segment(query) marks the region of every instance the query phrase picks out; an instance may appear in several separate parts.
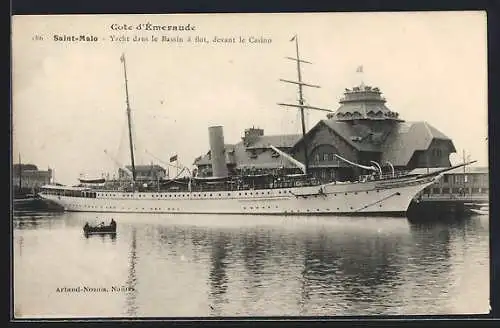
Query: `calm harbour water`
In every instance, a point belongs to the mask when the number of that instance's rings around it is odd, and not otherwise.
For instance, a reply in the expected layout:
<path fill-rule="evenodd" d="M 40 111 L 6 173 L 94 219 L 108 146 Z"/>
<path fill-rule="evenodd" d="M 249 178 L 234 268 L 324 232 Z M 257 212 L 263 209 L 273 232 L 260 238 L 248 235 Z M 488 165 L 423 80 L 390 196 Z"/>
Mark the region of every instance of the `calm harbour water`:
<path fill-rule="evenodd" d="M 16 318 L 47 317 L 111 317 L 246 316 L 416 314 L 487 313 L 489 309 L 489 232 L 487 216 L 478 216 L 456 223 L 413 224 L 402 218 L 368 218 L 174 215 L 108 214 L 78 213 L 19 213 L 14 216 L 13 250 L 14 282 L 14 308 Z M 83 236 L 82 229 L 83 223 L 109 222 L 112 216 L 118 223 L 117 236 Z M 60 292 L 65 288 L 106 288 L 108 292 Z M 112 286 L 121 287 L 121 291 L 111 291 Z"/>

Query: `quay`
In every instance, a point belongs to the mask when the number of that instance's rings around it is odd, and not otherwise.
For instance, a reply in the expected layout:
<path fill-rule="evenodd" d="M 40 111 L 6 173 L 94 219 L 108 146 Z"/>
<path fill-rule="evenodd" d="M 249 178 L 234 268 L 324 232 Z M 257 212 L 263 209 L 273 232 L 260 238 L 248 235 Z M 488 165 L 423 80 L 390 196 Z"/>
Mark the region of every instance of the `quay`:
<path fill-rule="evenodd" d="M 461 218 L 473 214 L 469 209 L 480 204 L 489 204 L 489 172 L 488 167 L 465 167 L 448 172 L 435 184 L 423 190 L 414 200 L 410 205 L 408 211 L 408 218 L 412 220 L 430 220 L 450 218 Z M 417 169 L 414 173 L 420 173 L 426 169 Z"/>

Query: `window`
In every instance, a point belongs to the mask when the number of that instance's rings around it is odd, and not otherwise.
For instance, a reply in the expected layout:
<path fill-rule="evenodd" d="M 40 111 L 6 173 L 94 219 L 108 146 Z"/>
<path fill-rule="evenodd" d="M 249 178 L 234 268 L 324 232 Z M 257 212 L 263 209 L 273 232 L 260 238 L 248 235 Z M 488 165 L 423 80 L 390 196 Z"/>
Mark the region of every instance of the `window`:
<path fill-rule="evenodd" d="M 329 159 L 329 154 L 328 153 L 324 153 L 323 158 L 324 161 L 328 161 Z"/>
<path fill-rule="evenodd" d="M 440 188 L 432 188 L 432 193 L 435 194 L 440 194 Z"/>
<path fill-rule="evenodd" d="M 442 191 L 443 194 L 449 194 L 450 192 L 450 188 L 443 188 Z"/>
<path fill-rule="evenodd" d="M 315 159 L 316 162 L 319 162 L 320 160 L 320 155 L 318 154 L 316 154 Z"/>

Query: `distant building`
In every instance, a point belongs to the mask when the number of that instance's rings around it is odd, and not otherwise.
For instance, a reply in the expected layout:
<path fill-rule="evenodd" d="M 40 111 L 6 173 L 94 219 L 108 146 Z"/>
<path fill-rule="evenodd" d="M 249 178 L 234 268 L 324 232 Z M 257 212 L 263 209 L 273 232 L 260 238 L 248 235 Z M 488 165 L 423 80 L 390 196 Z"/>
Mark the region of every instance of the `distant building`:
<path fill-rule="evenodd" d="M 434 184 L 424 189 L 423 194 L 424 196 L 454 198 L 462 196 L 482 196 L 487 200 L 489 196 L 489 172 L 488 167 L 478 167 L 468 166 L 464 168 L 457 168 L 444 174 L 443 177 Z M 413 171 L 413 173 L 425 173 L 427 169 L 418 169 Z"/>
<path fill-rule="evenodd" d="M 13 164 L 12 177 L 13 175 L 13 189 L 36 189 L 42 186 L 51 182 L 52 176 L 52 169 L 48 168 L 46 171 L 40 170 L 39 171 L 37 166 L 32 164 Z"/>
<path fill-rule="evenodd" d="M 396 170 L 409 170 L 426 167 L 451 167 L 449 156 L 456 151 L 452 140 L 427 122 L 406 122 L 400 118 L 398 113 L 390 110 L 386 105 L 386 99 L 382 97 L 379 88 L 362 85 L 346 90 L 338 109 L 319 122 L 307 132 L 304 138 L 300 135 L 285 135 L 265 136 L 262 129 L 251 128 L 246 130 L 241 142 L 234 145 L 226 145 L 226 161 L 230 172 L 235 173 L 246 168 L 263 171 L 271 171 L 281 167 L 291 169 L 295 166 L 268 147 L 272 145 L 289 154 L 299 161 L 305 163 L 304 148 L 308 150 L 309 172 L 318 179 L 325 181 L 352 179 L 358 175 L 368 173 L 337 158 L 336 154 L 350 161 L 363 165 L 372 166 L 371 160 L 379 163 L 384 173 L 392 172 L 391 165 Z M 210 151 L 204 155 L 197 158 L 194 163 L 198 168 L 199 175 L 210 176 Z"/>
<path fill-rule="evenodd" d="M 150 164 L 152 165 L 135 165 L 136 177 L 136 181 L 149 181 L 153 180 L 162 179 L 166 177 L 166 171 L 162 166 L 156 165 Z M 128 180 L 132 178 L 131 174 L 132 170 L 132 166 L 125 166 L 126 170 L 119 167 L 118 174 L 120 180 Z"/>

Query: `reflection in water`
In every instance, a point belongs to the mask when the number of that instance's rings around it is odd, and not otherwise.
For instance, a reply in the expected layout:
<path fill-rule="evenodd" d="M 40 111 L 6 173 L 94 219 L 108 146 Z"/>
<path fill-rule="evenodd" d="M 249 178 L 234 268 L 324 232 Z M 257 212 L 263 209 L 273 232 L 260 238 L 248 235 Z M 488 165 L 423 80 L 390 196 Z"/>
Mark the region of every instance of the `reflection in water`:
<path fill-rule="evenodd" d="M 346 304 L 345 309 L 339 309 L 341 313 L 335 314 L 350 314 L 343 312 L 355 309 L 366 309 L 371 307 L 370 311 L 382 311 L 381 306 L 386 303 L 391 296 L 390 290 L 387 286 L 395 288 L 401 284 L 399 276 L 402 268 L 402 256 L 397 256 L 398 251 L 404 242 L 404 234 L 400 231 L 392 231 L 387 234 L 382 234 L 375 230 L 372 234 L 353 234 L 348 232 L 338 233 L 327 231 L 322 232 L 315 238 L 307 238 L 304 242 L 304 268 L 302 272 L 301 300 L 299 302 L 302 307 L 314 309 L 319 305 L 323 307 L 334 307 L 338 304 Z"/>
<path fill-rule="evenodd" d="M 226 294 L 228 286 L 228 279 L 226 271 L 227 269 L 227 264 L 229 260 L 227 259 L 230 245 L 228 235 L 221 233 L 215 237 L 211 236 L 212 247 L 211 248 L 211 263 L 209 275 L 210 291 L 210 299 L 212 300 L 211 304 L 222 304 L 228 301 L 224 294 Z"/>
<path fill-rule="evenodd" d="M 136 303 L 138 291 L 137 288 L 136 263 L 137 263 L 137 248 L 136 231 L 135 227 L 132 231 L 132 238 L 129 256 L 129 260 L 128 277 L 126 283 L 127 290 L 126 293 L 126 314 L 130 316 L 137 316 L 138 306 Z"/>
<path fill-rule="evenodd" d="M 93 238 L 98 238 L 102 240 L 102 241 L 111 240 L 114 245 L 116 242 L 117 234 L 115 233 L 101 233 L 97 234 L 87 233 L 83 233 L 83 234 L 86 239 Z"/>
<path fill-rule="evenodd" d="M 241 237 L 243 261 L 248 275 L 247 288 L 251 290 L 262 287 L 263 284 L 262 279 L 264 275 L 264 261 L 266 257 L 266 250 L 270 249 L 270 246 L 268 242 L 268 237 L 265 233 L 261 234 L 255 231 L 250 231 L 244 233 Z"/>
<path fill-rule="evenodd" d="M 15 220 L 14 223 L 14 228 L 17 229 L 37 229 L 43 219 L 38 218 L 40 217 L 32 216 L 26 216 L 21 219 Z"/>
<path fill-rule="evenodd" d="M 20 212 L 15 212 L 13 219 L 13 229 L 38 229 L 43 227 L 46 228 L 52 228 L 58 225 L 63 224 L 60 213 L 43 213 L 31 211 L 24 211 Z"/>
<path fill-rule="evenodd" d="M 113 283 L 125 281 L 128 291 L 117 296 L 116 303 L 125 304 L 117 315 L 124 313 L 128 316 L 285 315 L 337 315 L 454 313 L 487 311 L 488 297 L 488 234 L 487 219 L 441 224 L 409 224 L 406 220 L 381 218 L 289 218 L 231 217 L 227 219 L 217 217 L 132 215 L 120 217 L 120 237 L 111 248 L 108 243 L 86 243 L 80 246 L 90 259 L 98 252 L 101 262 L 98 270 L 90 265 L 90 273 L 81 273 L 77 268 L 65 274 L 75 276 L 109 274 Z M 37 234 L 21 234 L 25 229 L 17 224 L 17 257 L 33 257 L 34 237 L 39 245 L 49 245 L 56 240 L 70 248 L 79 241 L 74 236 L 81 233 L 81 224 L 89 219 L 85 215 L 73 214 L 58 218 L 43 218 L 52 222 L 52 226 L 41 224 L 33 228 Z M 79 259 L 74 259 L 73 267 L 79 268 Z M 49 230 L 51 238 L 45 238 L 43 232 Z M 471 296 L 478 300 L 471 304 L 467 301 Z M 25 283 L 38 280 L 25 278 Z M 39 284 L 47 283 L 38 277 Z M 138 278 L 141 292 L 138 296 Z M 21 255 L 20 248 L 28 251 Z M 39 252 L 37 256 L 46 256 Z"/>

